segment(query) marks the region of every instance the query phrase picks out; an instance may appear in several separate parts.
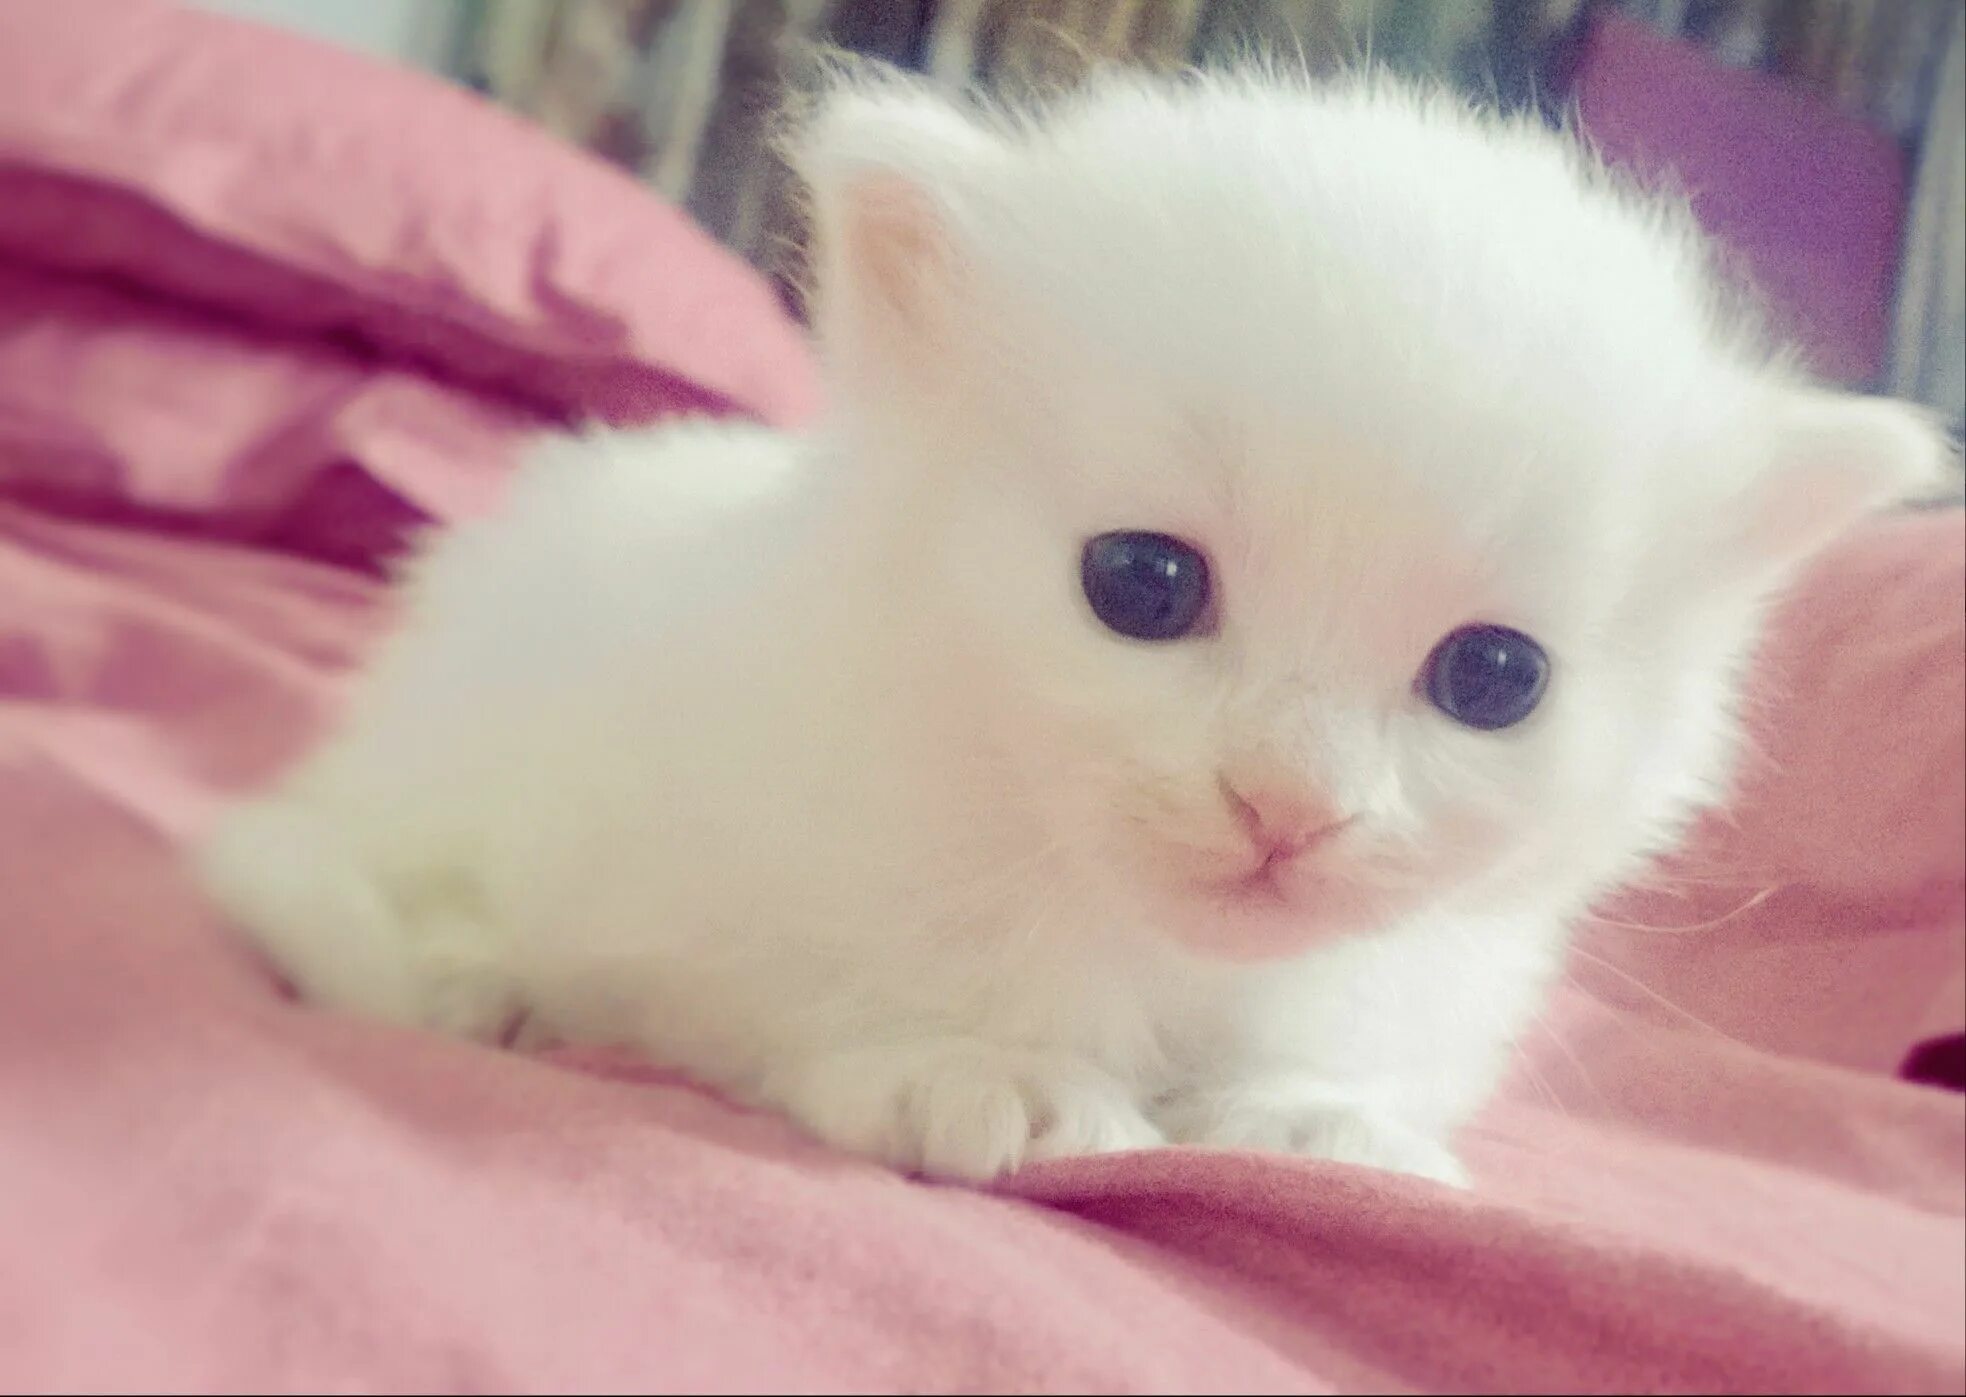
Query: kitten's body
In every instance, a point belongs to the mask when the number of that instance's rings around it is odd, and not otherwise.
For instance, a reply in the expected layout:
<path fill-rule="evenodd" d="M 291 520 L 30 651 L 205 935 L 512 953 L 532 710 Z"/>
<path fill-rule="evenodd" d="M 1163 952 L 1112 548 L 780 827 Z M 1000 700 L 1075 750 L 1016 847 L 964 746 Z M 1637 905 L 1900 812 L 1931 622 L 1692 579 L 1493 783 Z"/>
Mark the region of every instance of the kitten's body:
<path fill-rule="evenodd" d="M 1558 960 L 1565 921 L 1667 833 L 1724 770 L 1732 683 L 1762 597 L 1821 536 L 1918 470 L 1919 430 L 1868 406 L 1807 407 L 1851 442 L 1858 473 L 1816 481 L 1803 518 L 1763 494 L 1788 461 L 1772 428 L 1804 394 L 1724 341 L 1681 236 L 1588 184 L 1547 135 L 1486 127 L 1393 90 L 1316 98 L 1254 84 L 1187 94 L 1116 85 L 1035 134 L 986 131 L 904 87 L 839 98 L 819 123 L 806 159 L 831 247 L 825 325 L 837 407 L 812 439 L 707 423 L 556 443 L 527 470 L 505 512 L 439 543 L 413 585 L 411 613 L 342 732 L 273 795 L 226 822 L 203 860 L 213 888 L 308 993 L 329 1004 L 494 1039 L 519 1015 L 549 1037 L 626 1042 L 853 1149 L 937 1173 L 982 1177 L 1027 1157 L 1181 1140 L 1270 1145 L 1457 1180 L 1446 1137 L 1487 1094 Z M 1074 591 L 1078 544 L 1112 527 L 1161 529 L 1208 545 L 1221 589 L 1219 625 L 1171 648 L 1103 634 Z M 1548 708 L 1510 735 L 1456 731 L 1415 694 L 1412 676 L 1438 634 L 1483 618 L 1522 625 L 1558 656 Z M 1314 792 L 1356 823 L 1251 893 L 1225 791 L 1257 781 Z M 1487 160 L 1429 196 L 1384 161 Z M 1319 133 L 1350 139 L 1293 175 L 1263 159 Z M 1078 224 L 1134 230 L 1137 267 L 1098 253 Z M 1266 266 L 1207 265 L 1239 245 Z"/>

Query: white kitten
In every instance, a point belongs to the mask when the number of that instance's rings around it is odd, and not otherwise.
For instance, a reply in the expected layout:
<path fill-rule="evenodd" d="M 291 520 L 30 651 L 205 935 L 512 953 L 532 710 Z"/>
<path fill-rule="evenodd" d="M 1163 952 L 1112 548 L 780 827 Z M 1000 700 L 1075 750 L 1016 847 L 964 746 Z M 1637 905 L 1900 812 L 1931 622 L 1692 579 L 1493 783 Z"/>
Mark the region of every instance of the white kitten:
<path fill-rule="evenodd" d="M 1840 528 L 1937 472 L 1943 443 L 1913 409 L 1812 390 L 1761 353 L 1721 314 L 1697 241 L 1678 221 L 1622 193 L 1565 139 L 1380 82 L 1315 91 L 1246 76 L 1168 85 L 1114 78 L 1031 120 L 969 115 L 897 79 L 856 82 L 824 103 L 800 147 L 822 245 L 820 324 L 834 410 L 811 438 L 706 423 L 554 441 L 520 477 L 504 514 L 441 540 L 414 576 L 408 624 L 382 655 L 344 730 L 270 795 L 225 821 L 202 858 L 210 887 L 308 994 L 324 1004 L 493 1040 L 524 1015 L 534 1036 L 629 1043 L 848 1149 L 935 1174 L 983 1178 L 1027 1159 L 1180 1140 L 1271 1147 L 1460 1180 L 1449 1134 L 1485 1097 L 1560 956 L 1565 921 L 1668 836 L 1725 773 L 1734 686 L 1764 598 Z"/>

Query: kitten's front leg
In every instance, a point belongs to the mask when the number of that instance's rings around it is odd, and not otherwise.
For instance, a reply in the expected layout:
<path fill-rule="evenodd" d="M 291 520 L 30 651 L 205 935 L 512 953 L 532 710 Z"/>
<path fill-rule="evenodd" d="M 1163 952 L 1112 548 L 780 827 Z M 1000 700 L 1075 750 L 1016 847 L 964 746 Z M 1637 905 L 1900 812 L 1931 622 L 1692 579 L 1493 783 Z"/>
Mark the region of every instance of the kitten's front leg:
<path fill-rule="evenodd" d="M 1149 1147 L 1165 1142 L 1123 1083 L 1085 1060 L 1065 1053 L 997 1045 L 983 1040 L 951 1037 L 835 1051 L 769 1075 L 759 1095 L 827 1143 L 915 1173 L 981 1182 L 1030 1161 Z"/>
<path fill-rule="evenodd" d="M 1181 1093 L 1162 1102 L 1154 1116 L 1169 1138 L 1177 1142 L 1295 1154 L 1423 1177 L 1460 1189 L 1471 1185 L 1465 1169 L 1445 1145 L 1372 1102 L 1368 1093 L 1337 1088 L 1313 1079 L 1283 1075 Z"/>

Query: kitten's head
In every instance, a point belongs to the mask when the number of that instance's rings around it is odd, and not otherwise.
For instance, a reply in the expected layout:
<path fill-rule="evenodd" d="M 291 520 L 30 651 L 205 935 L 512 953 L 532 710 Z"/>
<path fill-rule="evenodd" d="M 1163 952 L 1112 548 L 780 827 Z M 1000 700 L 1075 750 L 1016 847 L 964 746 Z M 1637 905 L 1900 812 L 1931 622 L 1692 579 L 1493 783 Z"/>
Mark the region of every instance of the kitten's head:
<path fill-rule="evenodd" d="M 1559 136 L 1381 82 L 1313 92 L 1258 77 L 1164 85 L 1110 78 L 1039 117 L 977 116 L 893 79 L 858 79 L 822 106 L 798 150 L 817 218 L 820 329 L 835 398 L 833 427 L 892 523 L 914 649 L 975 742 L 951 767 L 1090 887 L 1198 949 L 1225 956 L 1275 956 L 1442 902 L 1477 913 L 1584 897 L 1628 871 L 1726 774 L 1736 674 L 1764 599 L 1851 520 L 1936 474 L 1944 443 L 1913 409 L 1817 391 L 1755 349 L 1722 312 L 1696 238 L 1678 220 L 1626 195 Z"/>

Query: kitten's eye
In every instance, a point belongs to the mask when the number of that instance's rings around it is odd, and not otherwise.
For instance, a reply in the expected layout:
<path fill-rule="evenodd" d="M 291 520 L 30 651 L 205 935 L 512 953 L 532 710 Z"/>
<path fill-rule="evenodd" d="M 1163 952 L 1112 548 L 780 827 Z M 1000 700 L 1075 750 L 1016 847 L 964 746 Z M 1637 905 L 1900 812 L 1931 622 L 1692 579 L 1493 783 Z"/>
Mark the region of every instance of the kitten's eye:
<path fill-rule="evenodd" d="M 1171 641 L 1190 634 L 1203 619 L 1211 592 L 1207 559 L 1193 546 L 1161 533 L 1122 531 L 1096 536 L 1085 545 L 1080 565 L 1083 592 L 1099 620 L 1112 631 L 1131 638 L 1150 641 Z"/>
<path fill-rule="evenodd" d="M 1538 706 L 1546 688 L 1550 667 L 1546 654 L 1536 640 L 1516 630 L 1490 624 L 1474 624 L 1453 631 L 1436 646 L 1420 672 L 1419 683 L 1429 701 L 1457 723 L 1479 730 L 1498 730 L 1520 723 Z"/>

